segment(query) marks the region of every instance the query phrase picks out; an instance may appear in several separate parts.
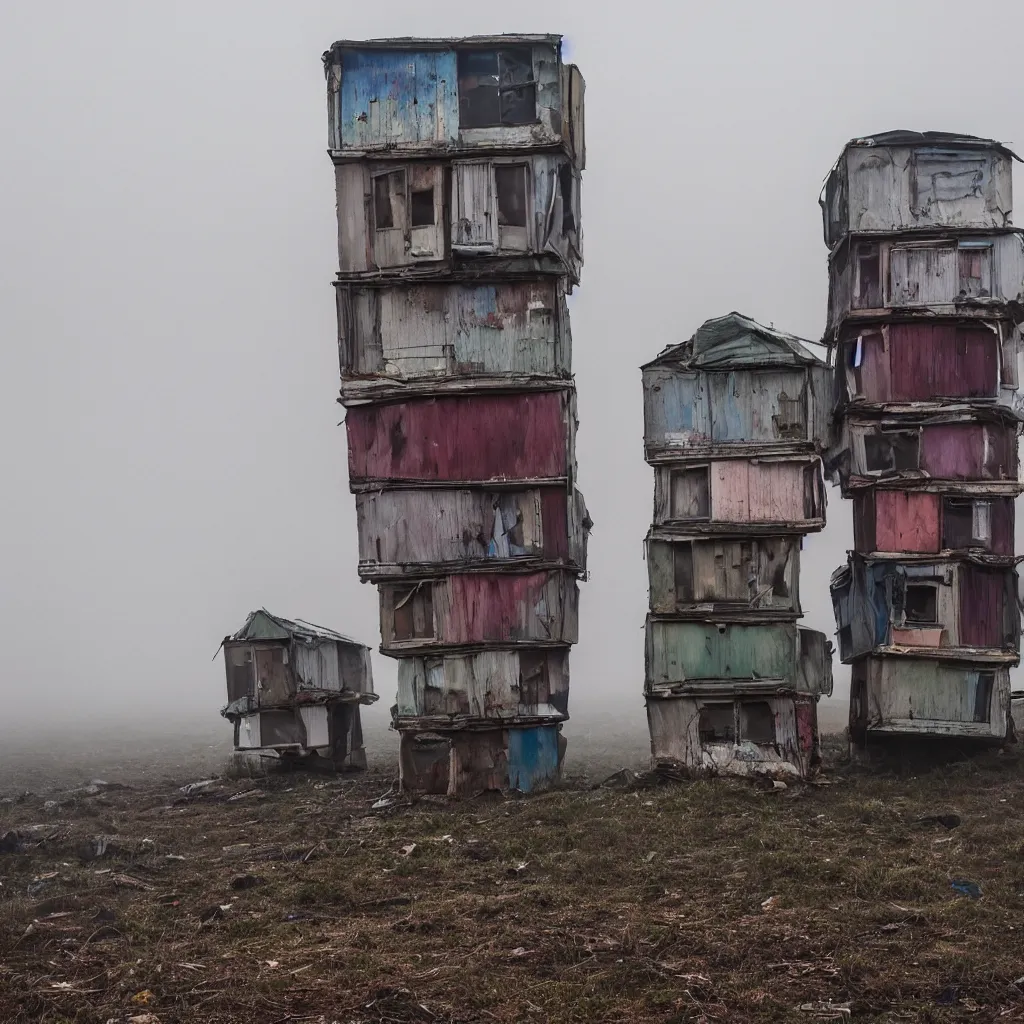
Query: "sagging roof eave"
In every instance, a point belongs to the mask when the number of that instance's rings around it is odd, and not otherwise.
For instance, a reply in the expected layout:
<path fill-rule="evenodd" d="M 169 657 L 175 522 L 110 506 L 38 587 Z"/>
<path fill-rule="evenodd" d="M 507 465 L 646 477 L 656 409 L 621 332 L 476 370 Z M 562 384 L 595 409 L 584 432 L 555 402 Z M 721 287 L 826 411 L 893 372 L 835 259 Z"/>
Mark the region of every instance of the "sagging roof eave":
<path fill-rule="evenodd" d="M 920 132 L 897 129 L 850 139 L 844 146 L 839 159 L 851 149 L 858 148 L 942 148 L 972 150 L 994 150 L 1020 162 L 1024 162 L 1018 155 L 1001 141 L 964 134 L 930 131 Z"/>
<path fill-rule="evenodd" d="M 440 37 L 382 37 L 370 39 L 343 39 L 334 42 L 322 56 L 326 65 L 337 52 L 345 50 L 407 50 L 421 52 L 429 50 L 444 50 L 460 47 L 468 48 L 523 44 L 531 45 L 546 44 L 561 48 L 562 34 L 502 33 L 491 35 Z"/>
<path fill-rule="evenodd" d="M 695 343 L 702 332 L 708 334 L 733 322 L 737 327 L 736 333 L 748 333 L 756 336 L 768 344 L 781 345 L 792 358 L 792 362 L 781 363 L 757 358 L 728 360 L 719 365 L 724 369 L 760 368 L 772 365 L 827 365 L 826 361 L 814 353 L 808 346 L 818 347 L 820 343 L 768 327 L 736 311 L 732 311 L 726 315 L 704 321 L 691 338 L 665 347 L 657 356 L 640 367 L 641 371 L 661 365 L 676 365 L 682 368 L 706 369 L 711 372 L 718 368 L 714 363 L 701 363 L 702 353 L 694 354 Z"/>
<path fill-rule="evenodd" d="M 285 638 L 252 638 L 248 636 L 249 629 L 255 617 L 261 613 L 282 629 L 292 639 L 336 642 L 366 650 L 371 650 L 368 646 L 335 631 L 300 619 L 290 620 L 273 614 L 263 608 L 249 613 L 243 627 L 233 634 L 224 637 L 222 645 L 229 642 L 253 639 L 264 639 L 270 642 L 274 639 L 285 642 Z"/>

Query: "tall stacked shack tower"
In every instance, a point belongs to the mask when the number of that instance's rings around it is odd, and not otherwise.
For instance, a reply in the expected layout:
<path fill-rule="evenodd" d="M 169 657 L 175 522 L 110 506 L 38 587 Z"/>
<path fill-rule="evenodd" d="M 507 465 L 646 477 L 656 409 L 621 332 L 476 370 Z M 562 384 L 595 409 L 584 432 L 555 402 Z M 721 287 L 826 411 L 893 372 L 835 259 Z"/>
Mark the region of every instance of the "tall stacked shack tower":
<path fill-rule="evenodd" d="M 645 458 L 655 471 L 654 521 L 646 541 L 651 605 L 646 627 L 646 702 L 654 762 L 673 762 L 689 769 L 806 777 L 819 762 L 816 704 L 819 695 L 832 693 L 831 644 L 822 633 L 800 627 L 799 566 L 803 535 L 821 530 L 825 523 L 825 498 L 820 453 L 826 440 L 831 401 L 830 368 L 798 338 L 767 328 L 738 313 L 705 322 L 689 341 L 669 347 L 644 367 Z"/>
<path fill-rule="evenodd" d="M 1009 730 L 1010 667 L 1018 663 L 1020 634 L 1014 549 L 1014 499 L 1021 491 L 1017 452 L 1022 407 L 1018 392 L 1024 249 L 1021 232 L 1011 226 L 1011 152 L 998 142 L 961 135 L 897 131 L 850 141 L 827 179 L 822 199 L 830 272 L 828 339 L 836 362 L 835 445 L 829 459 L 832 474 L 853 504 L 854 550 L 831 583 L 841 659 L 852 666 L 850 728 L 855 745 L 879 735 L 927 735 L 1003 741 Z"/>
<path fill-rule="evenodd" d="M 561 723 L 568 717 L 568 649 L 577 639 L 578 578 L 584 571 L 589 518 L 575 483 L 576 412 L 566 294 L 578 283 L 582 262 L 580 178 L 584 164 L 583 81 L 576 67 L 562 63 L 559 35 L 505 35 L 459 39 L 393 39 L 337 43 L 325 54 L 332 158 L 336 172 L 340 270 L 336 281 L 342 402 L 346 407 L 350 488 L 356 496 L 360 578 L 379 587 L 382 653 L 398 660 L 399 693 L 392 720 L 401 735 L 400 779 L 407 790 L 455 795 L 491 788 L 533 789 L 558 777 L 563 754 Z"/>

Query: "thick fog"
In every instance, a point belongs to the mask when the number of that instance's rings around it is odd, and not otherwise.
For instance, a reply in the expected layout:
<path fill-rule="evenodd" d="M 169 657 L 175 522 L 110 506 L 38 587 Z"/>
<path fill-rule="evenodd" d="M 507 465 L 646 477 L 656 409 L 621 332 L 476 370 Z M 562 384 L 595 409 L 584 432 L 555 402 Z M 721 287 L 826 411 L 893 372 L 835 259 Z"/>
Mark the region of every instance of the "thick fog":
<path fill-rule="evenodd" d="M 580 420 L 577 452 L 581 484 L 595 522 L 572 671 L 571 712 L 608 711 L 642 729 L 643 625 L 648 594 L 642 541 L 651 516 L 653 475 L 643 460 L 640 364 L 711 317 L 735 310 L 810 339 L 821 336 L 826 308 L 826 258 L 817 199 L 822 180 L 848 137 L 897 128 L 960 131 L 1024 144 L 1019 63 L 1012 52 L 1024 26 L 1020 2 L 719 3 L 455 2 L 364 4 L 259 0 L 3 4 L 0 13 L 0 183 L 3 479 L 1 728 L 7 733 L 117 718 L 156 725 L 216 714 L 226 695 L 218 642 L 258 606 L 339 629 L 377 648 L 377 591 L 357 581 L 354 503 L 348 492 L 331 281 L 336 265 L 335 211 L 320 53 L 336 38 L 556 31 L 587 80 L 583 283 L 570 300 Z M 832 488 L 827 531 L 806 541 L 801 589 L 808 625 L 833 633 L 827 579 L 851 542 L 851 509 Z M 367 717 L 383 722 L 395 688 L 393 663 L 374 655 L 379 702 Z M 837 694 L 845 697 L 847 673 L 837 662 Z"/>

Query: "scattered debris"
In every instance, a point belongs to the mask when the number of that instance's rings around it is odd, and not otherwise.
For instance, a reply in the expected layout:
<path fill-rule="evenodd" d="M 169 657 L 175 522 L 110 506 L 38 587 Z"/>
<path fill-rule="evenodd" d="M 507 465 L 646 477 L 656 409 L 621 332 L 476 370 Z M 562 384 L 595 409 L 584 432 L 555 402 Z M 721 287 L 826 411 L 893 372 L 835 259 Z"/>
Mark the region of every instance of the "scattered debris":
<path fill-rule="evenodd" d="M 200 780 L 186 785 L 179 788 L 179 792 L 186 796 L 191 796 L 203 791 L 216 784 L 220 780 L 216 778 L 210 778 L 208 779 Z"/>
<path fill-rule="evenodd" d="M 939 824 L 948 830 L 956 829 L 962 822 L 961 816 L 954 814 L 942 814 L 940 815 L 928 815 L 917 819 L 917 823 L 922 824 Z"/>
<path fill-rule="evenodd" d="M 974 899 L 981 898 L 982 894 L 982 890 L 978 884 L 967 880 L 955 879 L 951 881 L 951 886 L 956 892 Z"/>
<path fill-rule="evenodd" d="M 145 989 L 138 992 L 131 997 L 131 1002 L 140 1006 L 147 1006 L 154 1002 L 156 997 L 150 989 Z"/>
<path fill-rule="evenodd" d="M 411 843 L 406 845 L 401 848 L 401 854 L 406 857 L 410 856 L 417 848 L 417 843 Z"/>
<path fill-rule="evenodd" d="M 761 904 L 762 911 L 767 912 L 776 908 L 780 900 L 780 896 L 776 895 L 773 895 L 764 900 Z"/>
<path fill-rule="evenodd" d="M 245 874 L 234 877 L 229 884 L 231 889 L 238 891 L 251 889 L 263 883 L 263 879 L 250 874 Z"/>

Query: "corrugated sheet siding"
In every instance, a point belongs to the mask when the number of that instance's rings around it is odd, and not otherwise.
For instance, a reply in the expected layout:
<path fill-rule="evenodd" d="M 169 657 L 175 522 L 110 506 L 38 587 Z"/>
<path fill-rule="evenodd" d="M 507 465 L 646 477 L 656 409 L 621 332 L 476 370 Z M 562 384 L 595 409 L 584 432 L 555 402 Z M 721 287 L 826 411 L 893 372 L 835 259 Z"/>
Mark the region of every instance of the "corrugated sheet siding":
<path fill-rule="evenodd" d="M 920 468 L 934 478 L 945 480 L 1017 480 L 1017 440 L 1015 428 L 1011 425 L 954 423 L 928 426 L 922 428 L 920 446 Z"/>
<path fill-rule="evenodd" d="M 997 334 L 988 329 L 921 323 L 895 324 L 889 325 L 889 337 L 892 401 L 933 401 L 939 398 L 962 398 L 995 397 L 998 392 L 999 343 Z"/>
<path fill-rule="evenodd" d="M 567 515 L 566 488 L 555 486 L 518 492 L 475 490 L 421 489 L 372 492 L 356 495 L 360 562 L 384 566 L 485 561 L 500 558 L 543 558 L 568 561 L 570 554 L 570 526 Z"/>
<path fill-rule="evenodd" d="M 726 624 L 721 632 L 717 625 L 695 622 L 652 621 L 647 624 L 648 660 L 648 686 L 656 686 L 698 680 L 726 680 L 789 679 L 795 675 L 796 645 L 796 627 L 787 624 L 767 625 Z"/>
<path fill-rule="evenodd" d="M 524 394 L 430 398 L 378 406 L 361 406 L 349 409 L 347 417 L 350 480 L 491 481 L 566 477 L 570 471 L 568 452 L 571 435 L 568 396 L 560 391 Z"/>
<path fill-rule="evenodd" d="M 392 288 L 353 287 L 338 289 L 340 345 L 343 373 L 356 377 L 379 374 L 396 379 L 414 379 L 427 376 L 490 374 L 524 374 L 566 377 L 570 374 L 571 346 L 564 295 L 555 279 L 546 281 L 472 286 L 459 284 L 421 284 Z"/>

